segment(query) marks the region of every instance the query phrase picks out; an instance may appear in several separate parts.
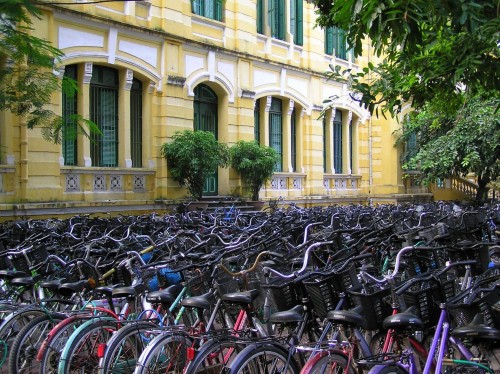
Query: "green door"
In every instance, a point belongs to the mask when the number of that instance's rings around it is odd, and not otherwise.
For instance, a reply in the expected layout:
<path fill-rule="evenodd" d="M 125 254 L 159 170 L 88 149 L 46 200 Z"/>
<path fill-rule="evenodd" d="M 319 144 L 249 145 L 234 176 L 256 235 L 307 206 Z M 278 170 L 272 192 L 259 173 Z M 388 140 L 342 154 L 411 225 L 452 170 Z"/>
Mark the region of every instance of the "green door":
<path fill-rule="evenodd" d="M 194 90 L 195 97 L 194 102 L 194 130 L 197 131 L 199 130 L 212 132 L 217 140 L 217 126 L 218 98 L 214 91 L 204 84 L 199 84 Z M 210 196 L 214 196 L 218 194 L 218 182 L 217 169 L 205 180 L 203 192 L 203 195 Z"/>

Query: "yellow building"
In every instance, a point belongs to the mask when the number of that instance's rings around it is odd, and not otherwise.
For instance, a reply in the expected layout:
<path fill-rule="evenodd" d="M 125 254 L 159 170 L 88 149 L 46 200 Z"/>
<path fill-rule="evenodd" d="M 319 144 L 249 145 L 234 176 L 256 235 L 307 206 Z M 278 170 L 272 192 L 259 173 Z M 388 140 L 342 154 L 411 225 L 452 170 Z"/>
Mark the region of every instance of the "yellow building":
<path fill-rule="evenodd" d="M 77 113 L 93 120 L 101 128 L 102 136 L 92 139 L 82 136 L 56 144 L 44 141 L 39 130 L 27 130 L 22 120 L 7 113 L 0 114 L 0 140 L 2 148 L 0 159 L 0 215 L 7 216 L 64 213 L 126 211 L 160 209 L 185 197 L 188 192 L 170 177 L 159 148 L 179 129 L 203 129 L 213 131 L 219 141 L 231 145 L 240 140 L 257 140 L 276 149 L 282 158 L 271 181 L 261 192 L 262 200 L 280 196 L 307 206 L 337 202 L 392 202 L 408 193 L 423 192 L 418 188 L 409 192 L 404 184 L 400 163 L 401 151 L 394 147 L 397 121 L 372 116 L 351 99 L 346 83 L 327 80 L 325 74 L 330 64 L 359 69 L 374 59 L 367 44 L 363 58 L 354 60 L 338 30 L 315 27 L 316 17 L 312 3 L 300 0 L 158 0 L 98 2 L 87 0 L 61 1 L 61 5 L 45 6 L 42 19 L 33 19 L 36 35 L 50 41 L 65 54 L 54 68 L 54 74 L 71 76 L 79 82 L 79 95 L 67 98 L 62 92 L 53 96 L 53 111 L 65 117 Z M 220 169 L 207 184 L 207 195 L 237 196 L 242 193 L 241 181 L 233 169 Z M 320 120 L 324 98 L 335 97 L 335 106 Z"/>

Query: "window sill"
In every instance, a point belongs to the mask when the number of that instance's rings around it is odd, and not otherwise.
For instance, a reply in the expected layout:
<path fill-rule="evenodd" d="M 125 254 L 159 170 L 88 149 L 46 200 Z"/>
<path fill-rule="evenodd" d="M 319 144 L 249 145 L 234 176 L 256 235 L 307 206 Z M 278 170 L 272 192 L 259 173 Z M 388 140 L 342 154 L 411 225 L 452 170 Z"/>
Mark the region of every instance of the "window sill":
<path fill-rule="evenodd" d="M 105 167 L 89 167 L 67 166 L 62 166 L 61 169 L 61 174 L 92 174 L 96 173 L 105 174 L 154 174 L 156 173 L 155 169 L 143 168 L 135 168 Z"/>
<path fill-rule="evenodd" d="M 215 20 L 208 17 L 201 16 L 193 13 L 192 16 L 192 23 L 211 27 L 223 30 L 226 26 L 224 22 Z"/>

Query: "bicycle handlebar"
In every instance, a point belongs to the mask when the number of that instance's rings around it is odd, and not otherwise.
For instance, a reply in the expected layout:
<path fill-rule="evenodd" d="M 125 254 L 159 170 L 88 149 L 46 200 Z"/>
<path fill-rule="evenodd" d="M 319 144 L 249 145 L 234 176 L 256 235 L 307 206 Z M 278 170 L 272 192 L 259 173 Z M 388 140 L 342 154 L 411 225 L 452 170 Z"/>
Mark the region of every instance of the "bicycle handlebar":
<path fill-rule="evenodd" d="M 452 268 L 457 266 L 466 265 L 464 266 L 476 264 L 476 260 L 468 260 L 466 261 L 461 261 L 447 264 L 444 268 L 440 269 L 437 273 L 431 273 L 426 276 L 419 276 L 410 280 L 409 280 L 396 290 L 396 295 L 400 295 L 406 291 L 409 288 L 416 283 L 421 282 L 435 280 L 437 281 L 437 277 L 442 275 Z"/>
<path fill-rule="evenodd" d="M 371 252 L 356 256 L 346 259 L 344 263 L 338 268 L 333 266 L 327 270 L 317 271 L 313 271 L 303 275 L 297 277 L 294 281 L 298 283 L 299 282 L 310 277 L 317 276 L 327 276 L 332 274 L 336 274 L 340 273 L 346 269 L 352 262 L 364 259 L 372 256 Z"/>
<path fill-rule="evenodd" d="M 297 271 L 291 274 L 286 275 L 279 272 L 271 268 L 267 267 L 263 268 L 264 272 L 270 272 L 282 278 L 290 279 L 304 272 L 307 267 L 307 265 L 309 258 L 310 252 L 317 247 L 324 245 L 334 244 L 333 243 L 333 241 L 329 241 L 325 242 L 320 242 L 314 243 L 308 247 L 304 255 L 304 261 L 302 267 Z"/>
<path fill-rule="evenodd" d="M 240 272 L 232 272 L 228 269 L 222 264 L 218 264 L 218 267 L 228 274 L 233 277 L 237 277 L 242 276 L 248 273 L 255 271 L 260 260 L 264 255 L 268 255 L 271 253 L 268 251 L 264 251 L 259 253 L 255 261 L 251 267 L 247 269 L 239 271 Z"/>

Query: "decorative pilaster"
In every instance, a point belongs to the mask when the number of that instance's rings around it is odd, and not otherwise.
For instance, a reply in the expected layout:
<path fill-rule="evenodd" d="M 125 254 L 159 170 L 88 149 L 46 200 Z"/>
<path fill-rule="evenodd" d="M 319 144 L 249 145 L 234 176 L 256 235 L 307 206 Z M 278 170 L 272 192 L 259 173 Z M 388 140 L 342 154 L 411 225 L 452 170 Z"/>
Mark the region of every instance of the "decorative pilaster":
<path fill-rule="evenodd" d="M 86 84 L 90 84 L 92 76 L 93 70 L 93 63 L 91 62 L 86 62 L 84 65 L 84 70 L 83 83 Z"/>
<path fill-rule="evenodd" d="M 130 91 L 133 83 L 133 72 L 131 69 L 127 69 L 125 75 L 125 79 L 124 90 L 129 91 Z"/>

